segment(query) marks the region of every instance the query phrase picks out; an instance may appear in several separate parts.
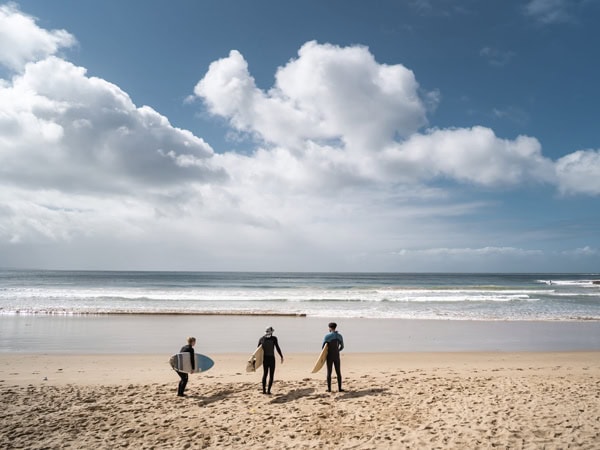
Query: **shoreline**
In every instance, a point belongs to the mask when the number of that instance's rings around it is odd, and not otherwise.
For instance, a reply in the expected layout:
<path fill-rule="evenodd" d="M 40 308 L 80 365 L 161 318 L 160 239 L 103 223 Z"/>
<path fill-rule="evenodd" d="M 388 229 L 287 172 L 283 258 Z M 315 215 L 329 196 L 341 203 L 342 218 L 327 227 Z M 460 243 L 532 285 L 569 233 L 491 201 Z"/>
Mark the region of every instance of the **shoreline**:
<path fill-rule="evenodd" d="M 37 311 L 25 312 L 17 311 L 6 313 L 0 313 L 0 316 L 49 316 L 66 317 L 89 316 L 148 316 L 146 315 L 155 316 L 244 316 L 253 317 L 257 316 L 264 317 L 299 317 L 297 318 L 307 317 L 306 313 L 263 312 L 259 311 L 250 312 L 232 310 L 234 311 L 138 311 L 78 311 L 74 312 L 58 311 Z"/>
<path fill-rule="evenodd" d="M 21 311 L 0 312 L 0 317 L 72 317 L 105 316 L 185 316 L 206 316 L 227 317 L 231 316 L 244 317 L 284 317 L 329 320 L 327 317 L 302 313 L 291 313 L 264 311 L 245 311 L 230 310 L 226 311 L 29 311 L 25 312 Z M 345 317 L 339 315 L 335 320 L 352 320 L 413 321 L 448 322 L 548 322 L 552 323 L 569 322 L 600 322 L 600 318 L 590 317 L 546 318 L 441 318 L 376 317 L 362 316 Z"/>
<path fill-rule="evenodd" d="M 262 371 L 245 373 L 245 363 L 250 354 L 214 354 L 215 366 L 207 372 L 191 375 L 185 398 L 176 397 L 177 376 L 168 366 L 168 354 L 138 355 L 114 355 L 0 354 L 0 400 L 4 406 L 0 421 L 0 448 L 39 448 L 41 435 L 44 448 L 87 448 L 110 449 L 118 447 L 147 448 L 317 449 L 326 448 L 385 449 L 408 448 L 566 448 L 595 449 L 600 435 L 600 351 L 590 352 L 484 352 L 426 353 L 342 353 L 343 392 L 337 392 L 333 378 L 334 392 L 326 393 L 325 372 L 309 373 L 317 355 L 286 353 L 283 365 L 278 358 L 272 395 L 262 395 L 260 385 Z M 30 433 L 31 424 L 36 424 L 36 433 Z"/>
<path fill-rule="evenodd" d="M 488 351 L 600 351 L 600 321 L 466 321 L 448 320 L 325 318 L 281 316 L 215 315 L 112 315 L 32 315 L 0 316 L 0 354 L 37 353 L 107 354 L 131 353 L 131 348 L 142 354 L 171 353 L 182 346 L 187 336 L 194 336 L 198 339 L 197 350 L 204 354 L 246 352 L 255 348 L 266 327 L 272 326 L 284 352 L 296 353 L 313 352 L 321 346 L 323 336 L 328 332 L 327 323 L 332 320 L 338 322 L 338 329 L 344 337 L 347 353 Z"/>

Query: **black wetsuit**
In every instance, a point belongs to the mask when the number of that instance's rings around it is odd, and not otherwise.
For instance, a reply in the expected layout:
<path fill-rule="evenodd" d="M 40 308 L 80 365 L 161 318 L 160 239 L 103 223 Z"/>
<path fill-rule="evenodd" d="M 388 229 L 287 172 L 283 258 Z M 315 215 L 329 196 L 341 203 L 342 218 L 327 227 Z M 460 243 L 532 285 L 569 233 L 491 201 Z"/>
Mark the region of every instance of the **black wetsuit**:
<path fill-rule="evenodd" d="M 189 378 L 188 373 L 179 371 L 177 372 L 181 379 L 178 386 L 178 396 L 183 396 Z M 192 346 L 188 344 L 181 348 L 180 353 L 188 352 L 192 354 L 190 356 L 192 368 L 195 367 L 195 354 L 194 350 Z"/>
<path fill-rule="evenodd" d="M 277 350 L 278 354 L 283 358 L 281 350 L 279 346 L 277 337 L 267 334 L 259 339 L 258 346 L 262 345 L 264 354 L 263 357 L 263 372 L 262 385 L 263 393 L 270 394 L 273 382 L 276 363 L 275 362 L 275 350 Z M 268 389 L 267 386 L 267 376 L 269 375 Z"/>
<path fill-rule="evenodd" d="M 343 391 L 342 386 L 342 380 L 340 358 L 340 351 L 342 351 L 344 347 L 343 336 L 336 331 L 333 331 L 325 336 L 322 347 L 328 344 L 327 359 L 326 363 L 327 365 L 327 383 L 328 391 L 331 391 L 331 384 L 332 368 L 335 368 L 338 386 L 338 391 Z"/>

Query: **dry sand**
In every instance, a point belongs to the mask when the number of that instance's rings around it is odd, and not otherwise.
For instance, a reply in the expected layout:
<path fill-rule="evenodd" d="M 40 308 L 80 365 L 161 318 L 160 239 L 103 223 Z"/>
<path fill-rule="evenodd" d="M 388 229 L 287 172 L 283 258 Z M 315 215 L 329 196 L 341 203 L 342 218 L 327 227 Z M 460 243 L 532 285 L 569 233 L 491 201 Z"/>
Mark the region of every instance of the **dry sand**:
<path fill-rule="evenodd" d="M 291 354 L 277 366 L 273 396 L 261 394 L 259 373 L 244 373 L 246 354 L 214 354 L 215 367 L 206 373 L 191 375 L 186 398 L 176 397 L 177 375 L 167 366 L 168 355 L 58 355 L 0 354 L 0 448 L 54 449 L 175 448 L 303 449 L 340 448 L 376 449 L 383 448 L 446 448 L 469 449 L 505 448 L 558 449 L 571 448 L 600 449 L 600 352 L 429 353 L 343 354 L 344 393 L 325 391 L 325 373 L 309 374 L 315 355 Z"/>

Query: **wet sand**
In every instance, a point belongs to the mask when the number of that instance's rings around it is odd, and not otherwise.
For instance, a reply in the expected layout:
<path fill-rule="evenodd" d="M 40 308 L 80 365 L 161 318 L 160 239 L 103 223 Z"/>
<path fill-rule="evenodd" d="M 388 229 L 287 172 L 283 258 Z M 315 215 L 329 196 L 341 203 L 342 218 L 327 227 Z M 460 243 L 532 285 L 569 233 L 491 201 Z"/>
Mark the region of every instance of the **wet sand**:
<path fill-rule="evenodd" d="M 285 353 L 318 352 L 324 335 L 328 332 L 328 319 L 311 317 L 253 316 L 164 315 L 108 314 L 104 315 L 28 315 L 0 316 L 0 353 L 121 353 L 168 353 L 183 346 L 186 336 L 195 336 L 198 340 L 197 348 L 202 353 L 230 353 L 251 351 L 268 326 L 273 326 Z M 600 350 L 600 321 L 481 321 L 336 318 L 338 329 L 344 336 L 347 352 L 415 352 L 480 351 L 567 351 Z"/>

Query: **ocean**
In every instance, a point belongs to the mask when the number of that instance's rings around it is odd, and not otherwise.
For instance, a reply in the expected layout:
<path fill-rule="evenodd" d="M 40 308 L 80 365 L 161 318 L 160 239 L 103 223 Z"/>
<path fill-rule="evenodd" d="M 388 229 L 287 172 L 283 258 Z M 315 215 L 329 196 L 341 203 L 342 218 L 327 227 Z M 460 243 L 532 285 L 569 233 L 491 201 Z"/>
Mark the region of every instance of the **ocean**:
<path fill-rule="evenodd" d="M 0 315 L 78 315 L 101 314 L 230 314 L 253 315 L 291 315 L 328 318 L 489 320 L 600 321 L 600 274 L 534 274 L 422 273 L 318 273 L 184 272 L 58 271 L 37 271 L 3 270 L 0 274 Z"/>
<path fill-rule="evenodd" d="M 336 320 L 347 344 L 346 352 L 481 351 L 575 351 L 600 349 L 600 295 L 599 274 L 468 274 L 306 273 L 154 272 L 68 271 L 24 271 L 0 270 L 0 353 L 159 353 L 168 355 L 182 346 L 186 336 L 197 336 L 197 350 L 205 354 L 251 352 L 267 326 L 274 327 L 285 352 L 318 352 L 329 321 Z"/>

